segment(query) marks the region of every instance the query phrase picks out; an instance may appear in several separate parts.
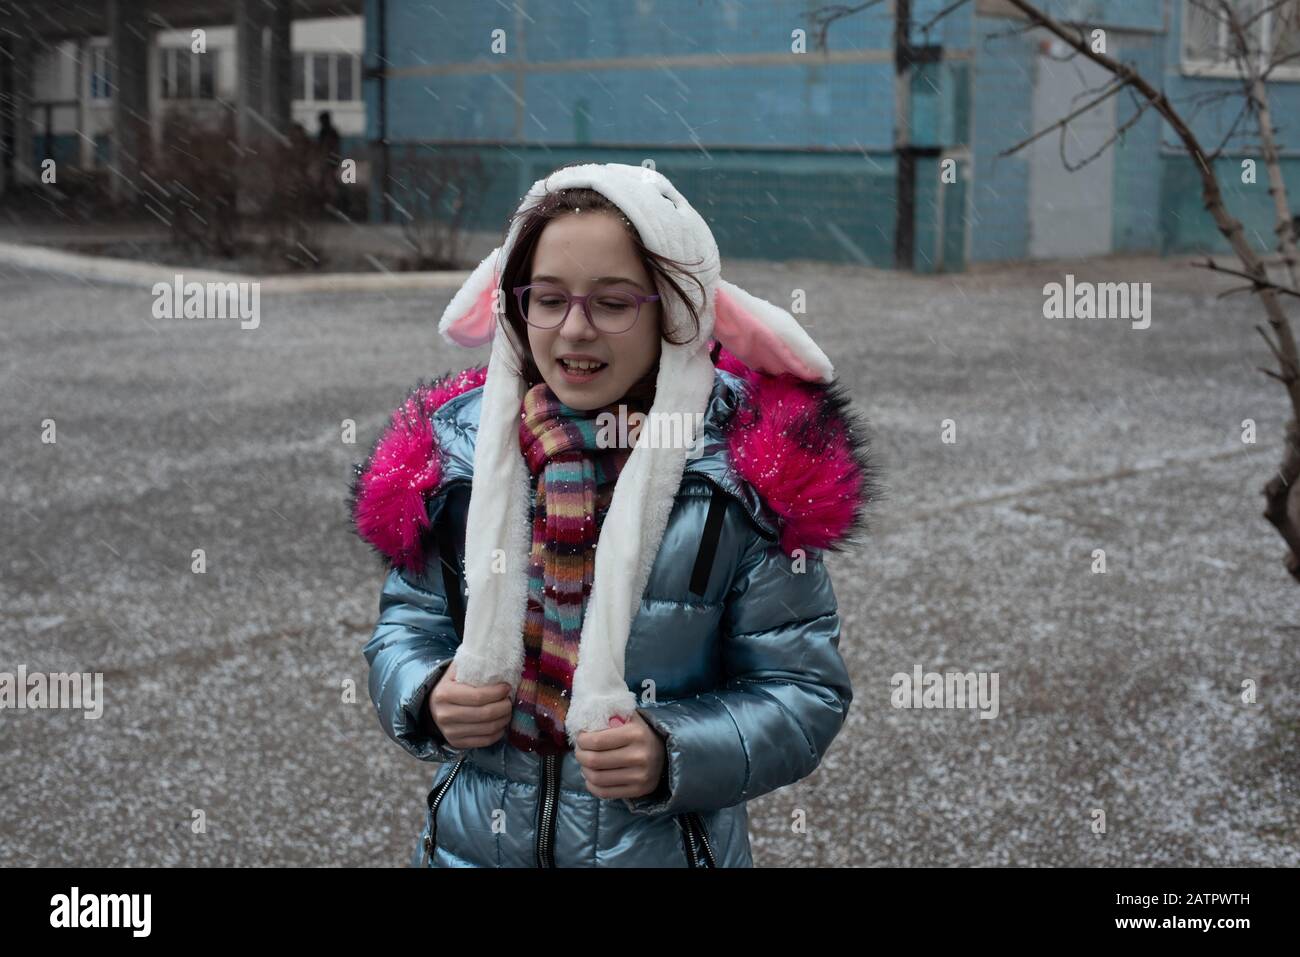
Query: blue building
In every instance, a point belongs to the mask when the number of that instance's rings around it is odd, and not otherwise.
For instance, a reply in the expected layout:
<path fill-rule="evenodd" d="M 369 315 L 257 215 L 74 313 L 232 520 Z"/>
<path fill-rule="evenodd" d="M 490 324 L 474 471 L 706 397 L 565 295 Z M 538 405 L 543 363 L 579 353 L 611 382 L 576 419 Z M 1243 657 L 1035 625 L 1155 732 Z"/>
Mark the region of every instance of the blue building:
<path fill-rule="evenodd" d="M 1226 248 L 1201 204 L 1195 169 L 1153 110 L 1131 123 L 1136 101 L 1126 94 L 1108 99 L 1074 121 L 1062 148 L 1053 134 L 1010 156 L 999 155 L 1083 104 L 1109 75 L 1042 30 L 1031 30 L 1006 0 L 972 0 L 939 18 L 951 0 L 883 3 L 832 24 L 823 52 L 808 0 L 524 0 L 508 5 L 440 0 L 365 0 L 366 122 L 377 170 L 372 215 L 395 218 L 422 200 L 404 172 L 434 158 L 481 168 L 485 186 L 467 226 L 499 231 L 529 185 L 552 168 L 572 161 L 650 163 L 670 177 L 710 221 L 725 256 L 782 259 L 803 257 L 952 272 L 974 262 Z M 1202 107 L 1196 96 L 1235 87 L 1222 27 L 1182 0 L 1040 0 L 1042 9 L 1104 41 L 1106 53 L 1134 66 L 1187 115 L 1206 148 L 1215 149 L 1232 127 L 1239 97 Z M 1250 137 L 1229 142 L 1218 162 L 1230 205 L 1262 248 L 1272 243 L 1273 216 L 1262 164 L 1256 184 L 1241 183 L 1242 159 L 1259 159 Z M 1300 116 L 1299 60 L 1277 69 L 1269 85 L 1290 190 L 1300 195 L 1300 131 L 1286 128 Z M 1256 21 L 1253 38 L 1270 49 L 1300 47 L 1300 2 Z M 1103 154 L 1071 173 L 1062 165 L 1060 150 L 1076 165 L 1114 138 Z M 895 13 L 911 15 L 908 36 L 895 36 Z"/>

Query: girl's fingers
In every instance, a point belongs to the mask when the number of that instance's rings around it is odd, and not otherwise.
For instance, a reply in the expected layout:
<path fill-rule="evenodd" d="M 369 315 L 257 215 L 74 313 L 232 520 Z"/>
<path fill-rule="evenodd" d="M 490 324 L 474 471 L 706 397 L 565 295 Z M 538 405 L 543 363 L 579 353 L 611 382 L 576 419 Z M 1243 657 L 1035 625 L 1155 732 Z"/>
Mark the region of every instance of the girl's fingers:
<path fill-rule="evenodd" d="M 623 769 L 586 771 L 584 776 L 588 783 L 600 787 L 611 788 L 641 784 L 645 775 L 645 768 L 623 768 Z"/>
<path fill-rule="evenodd" d="M 479 687 L 454 681 L 443 690 L 444 700 L 462 706 L 472 706 L 479 707 L 510 700 L 509 695 L 510 684 L 504 683 Z"/>
<path fill-rule="evenodd" d="M 454 723 L 439 726 L 445 728 L 445 733 L 454 733 L 463 736 L 494 734 L 503 730 L 509 722 L 493 721 L 491 722 L 469 723 Z"/>
<path fill-rule="evenodd" d="M 442 702 L 438 704 L 438 715 L 439 723 L 468 723 L 494 721 L 511 714 L 513 706 L 508 698 L 491 704 L 478 706 Z"/>
<path fill-rule="evenodd" d="M 445 722 L 438 722 L 439 726 L 452 732 L 467 735 L 494 733 L 504 729 L 509 723 L 509 716 L 484 721 L 460 721 L 452 720 Z"/>
<path fill-rule="evenodd" d="M 648 754 L 635 743 L 618 748 L 606 750 L 581 749 L 581 753 L 574 755 L 585 769 L 606 771 L 624 768 L 644 768 L 648 766 Z"/>

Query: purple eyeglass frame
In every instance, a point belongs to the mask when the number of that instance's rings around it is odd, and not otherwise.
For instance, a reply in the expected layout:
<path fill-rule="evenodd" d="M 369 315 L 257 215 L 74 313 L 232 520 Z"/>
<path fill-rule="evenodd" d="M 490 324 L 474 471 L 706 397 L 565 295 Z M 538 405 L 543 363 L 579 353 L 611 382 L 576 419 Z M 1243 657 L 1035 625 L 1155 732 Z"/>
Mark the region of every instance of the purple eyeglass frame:
<path fill-rule="evenodd" d="M 570 293 L 560 287 L 547 283 L 531 283 L 514 287 L 514 291 L 520 311 L 526 323 L 540 329 L 555 329 L 563 326 L 575 302 L 581 303 L 584 316 L 592 327 L 603 334 L 623 334 L 630 331 L 639 319 L 641 307 L 644 303 L 660 300 L 660 295 L 643 295 L 620 289 L 611 290 L 636 299 L 638 304 L 636 316 L 628 328 L 617 332 L 607 332 L 596 326 L 590 311 L 588 300 L 602 293 L 611 291 L 610 287 L 603 287 L 585 295 L 578 295 Z M 565 313 L 559 322 L 551 326 L 539 326 L 528 321 L 523 299 L 525 293 L 532 288 L 545 288 L 566 296 L 568 300 Z"/>

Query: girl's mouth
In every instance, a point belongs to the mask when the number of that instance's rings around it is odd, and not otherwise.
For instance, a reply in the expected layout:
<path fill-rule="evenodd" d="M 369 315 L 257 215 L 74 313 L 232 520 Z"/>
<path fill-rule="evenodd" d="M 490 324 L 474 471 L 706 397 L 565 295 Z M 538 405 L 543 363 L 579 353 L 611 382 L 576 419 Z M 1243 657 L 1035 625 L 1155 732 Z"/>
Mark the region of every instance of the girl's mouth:
<path fill-rule="evenodd" d="M 609 365 L 605 363 L 593 364 L 588 362 L 572 363 L 568 360 L 558 359 L 557 364 L 563 376 L 569 381 L 575 383 L 584 383 L 592 380 L 604 370 Z"/>

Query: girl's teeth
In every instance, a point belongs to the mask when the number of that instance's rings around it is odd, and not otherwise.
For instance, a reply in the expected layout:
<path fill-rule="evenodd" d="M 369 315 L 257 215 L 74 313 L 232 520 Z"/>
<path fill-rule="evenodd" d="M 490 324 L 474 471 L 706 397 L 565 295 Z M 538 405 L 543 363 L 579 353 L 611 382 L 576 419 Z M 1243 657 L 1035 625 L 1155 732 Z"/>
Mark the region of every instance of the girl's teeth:
<path fill-rule="evenodd" d="M 584 362 L 579 362 L 561 359 L 562 364 L 571 370 L 576 371 L 593 371 L 603 367 L 603 364 Z"/>

